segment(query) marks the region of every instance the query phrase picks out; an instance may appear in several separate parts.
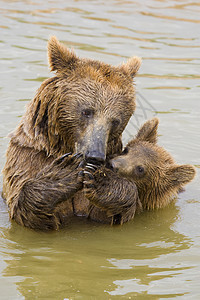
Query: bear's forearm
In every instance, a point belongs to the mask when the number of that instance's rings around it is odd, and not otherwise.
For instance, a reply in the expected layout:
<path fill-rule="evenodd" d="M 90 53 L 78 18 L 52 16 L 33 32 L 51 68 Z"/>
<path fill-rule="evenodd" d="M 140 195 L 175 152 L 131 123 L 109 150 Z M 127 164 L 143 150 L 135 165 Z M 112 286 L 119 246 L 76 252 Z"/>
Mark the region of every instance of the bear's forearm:
<path fill-rule="evenodd" d="M 77 185 L 75 189 L 74 185 L 70 185 L 65 182 L 53 182 L 49 181 L 48 184 L 43 182 L 39 182 L 34 180 L 30 180 L 24 184 L 19 195 L 13 199 L 10 209 L 11 218 L 16 220 L 15 221 L 20 224 L 34 229 L 46 230 L 57 229 L 61 226 L 59 216 L 56 212 L 57 205 L 63 201 L 69 201 L 73 194 L 82 187 L 81 183 Z"/>
<path fill-rule="evenodd" d="M 94 203 L 96 205 L 108 211 L 111 210 L 113 214 L 117 214 L 128 209 L 136 204 L 137 192 L 136 188 L 129 183 L 125 181 L 121 182 L 116 181 L 111 183 L 111 185 L 108 183 L 103 185 L 101 188 L 97 186 L 91 193 L 89 196 L 90 201 Z"/>
<path fill-rule="evenodd" d="M 70 202 L 73 195 L 83 187 L 82 178 L 80 174 L 81 168 L 79 168 L 80 160 L 75 161 L 73 165 L 69 166 L 66 166 L 67 157 L 65 161 L 57 159 L 51 164 L 40 171 L 34 178 L 26 179 L 23 178 L 16 180 L 15 188 L 18 186 L 16 194 L 12 192 L 13 188 L 8 191 L 7 202 L 10 208 L 10 215 L 12 219 L 16 220 L 16 222 L 27 227 L 44 230 L 53 229 L 57 229 L 61 226 L 60 219 L 62 216 L 67 218 L 68 215 L 72 214 L 72 207 L 65 202 Z M 68 207 L 68 210 L 64 210 L 58 208 L 64 201 Z"/>
<path fill-rule="evenodd" d="M 56 209 L 59 204 L 64 201 L 70 201 L 70 199 L 76 192 L 82 188 L 82 183 L 73 184 L 65 182 L 57 182 L 50 180 L 48 182 L 33 180 L 28 180 L 23 186 L 19 194 L 14 196 L 10 203 L 10 212 L 11 218 L 15 220 L 18 223 L 27 227 L 34 228 L 32 229 L 49 230 L 58 229 L 62 224 L 59 215 L 61 214 L 56 212 Z M 71 212 L 68 210 L 67 214 Z"/>
<path fill-rule="evenodd" d="M 112 171 L 108 169 L 103 167 L 95 172 L 93 175 L 94 178 L 89 180 L 88 181 L 85 186 L 85 192 L 87 197 L 95 206 L 99 207 L 104 210 L 106 210 L 108 216 L 112 216 L 120 214 L 122 216 L 124 216 L 124 220 L 126 221 L 134 216 L 135 212 L 137 208 L 140 203 L 137 189 L 136 185 L 132 182 L 124 178 L 120 177 Z"/>

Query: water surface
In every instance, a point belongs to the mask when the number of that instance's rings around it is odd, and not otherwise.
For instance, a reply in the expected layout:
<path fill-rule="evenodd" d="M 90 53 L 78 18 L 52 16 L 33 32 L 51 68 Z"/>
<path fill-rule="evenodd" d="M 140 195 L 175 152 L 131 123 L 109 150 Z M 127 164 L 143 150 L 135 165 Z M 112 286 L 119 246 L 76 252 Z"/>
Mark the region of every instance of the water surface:
<path fill-rule="evenodd" d="M 147 212 L 137 216 L 134 220 L 120 227 L 111 227 L 79 219 L 61 232 L 42 233 L 23 228 L 9 221 L 7 208 L 3 201 L 0 202 L 0 283 L 1 299 L 153 299 L 199 299 L 200 257 L 199 253 L 200 241 L 200 189 L 199 185 L 200 121 L 200 103 L 199 99 L 200 83 L 200 6 L 199 2 L 183 1 L 123 1 L 119 0 L 57 1 L 26 0 L 22 1 L 0 1 L 0 161 L 0 170 L 5 162 L 5 154 L 9 139 L 6 137 L 16 126 L 25 110 L 25 106 L 34 95 L 44 78 L 51 76 L 47 64 L 46 44 L 50 35 L 55 35 L 69 47 L 73 47 L 79 56 L 97 59 L 116 65 L 133 55 L 137 55 L 143 57 L 143 63 L 136 81 L 137 91 L 137 110 L 124 135 L 124 142 L 136 133 L 136 128 L 146 120 L 157 114 L 160 120 L 159 135 L 159 143 L 172 153 L 178 163 L 193 163 L 197 168 L 197 178 L 186 187 L 186 191 L 180 194 L 177 200 L 168 207 L 159 211 Z"/>

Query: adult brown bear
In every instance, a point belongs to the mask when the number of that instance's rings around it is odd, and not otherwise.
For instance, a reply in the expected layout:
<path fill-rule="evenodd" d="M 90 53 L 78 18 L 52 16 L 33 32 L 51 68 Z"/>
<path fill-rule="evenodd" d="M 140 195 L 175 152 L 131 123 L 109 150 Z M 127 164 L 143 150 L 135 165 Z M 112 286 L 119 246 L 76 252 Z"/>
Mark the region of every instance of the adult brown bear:
<path fill-rule="evenodd" d="M 7 152 L 7 160 L 3 172 L 4 176 L 3 191 L 3 196 L 6 200 L 10 210 L 10 217 L 20 224 L 31 228 L 45 230 L 58 228 L 69 220 L 70 216 L 87 213 L 90 203 L 81 197 L 77 197 L 77 192 L 83 188 L 80 162 L 83 158 L 78 155 L 64 155 L 68 152 L 79 153 L 87 160 L 94 159 L 98 161 L 103 161 L 115 154 L 120 154 L 122 149 L 121 135 L 135 109 L 135 91 L 133 83 L 133 79 L 139 68 L 142 61 L 137 57 L 130 58 L 126 63 L 116 67 L 97 61 L 78 58 L 73 51 L 68 50 L 64 45 L 60 44 L 56 38 L 52 37 L 48 44 L 48 56 L 51 70 L 56 72 L 55 76 L 44 81 L 38 91 L 34 99 L 30 102 L 20 123 L 12 135 Z M 115 208 L 109 210 L 110 215 L 120 212 L 124 207 L 123 198 L 120 203 L 116 203 Z"/>

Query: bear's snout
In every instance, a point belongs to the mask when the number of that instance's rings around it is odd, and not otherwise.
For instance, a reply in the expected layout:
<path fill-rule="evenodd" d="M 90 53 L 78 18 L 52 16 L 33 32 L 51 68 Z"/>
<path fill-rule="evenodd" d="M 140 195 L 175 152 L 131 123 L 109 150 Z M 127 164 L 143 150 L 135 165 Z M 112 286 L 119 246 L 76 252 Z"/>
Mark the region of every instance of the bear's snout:
<path fill-rule="evenodd" d="M 104 162 L 106 159 L 107 140 L 107 137 L 104 130 L 100 131 L 102 132 L 97 132 L 93 131 L 89 139 L 90 143 L 88 143 L 85 153 L 85 157 L 86 161 L 89 161 L 94 160 L 98 162 Z"/>
<path fill-rule="evenodd" d="M 105 161 L 106 159 L 107 146 L 108 136 L 108 132 L 106 126 L 101 124 L 100 121 L 95 122 L 97 123 L 92 124 L 92 126 L 88 128 L 86 135 L 85 134 L 83 145 L 84 143 L 84 154 L 86 161 L 94 161 L 94 160 L 101 163 Z"/>
<path fill-rule="evenodd" d="M 89 150 L 91 151 L 87 151 L 85 155 L 86 162 L 87 161 L 91 161 L 104 162 L 106 158 L 105 152 L 100 151 L 96 150 Z"/>
<path fill-rule="evenodd" d="M 118 171 L 119 167 L 116 161 L 114 159 L 109 162 L 110 164 L 111 169 L 116 172 Z"/>
<path fill-rule="evenodd" d="M 126 160 L 121 156 L 114 158 L 110 161 L 110 165 L 112 166 L 113 171 L 114 171 L 122 175 L 126 176 L 127 171 L 130 166 L 131 165 L 127 165 Z"/>

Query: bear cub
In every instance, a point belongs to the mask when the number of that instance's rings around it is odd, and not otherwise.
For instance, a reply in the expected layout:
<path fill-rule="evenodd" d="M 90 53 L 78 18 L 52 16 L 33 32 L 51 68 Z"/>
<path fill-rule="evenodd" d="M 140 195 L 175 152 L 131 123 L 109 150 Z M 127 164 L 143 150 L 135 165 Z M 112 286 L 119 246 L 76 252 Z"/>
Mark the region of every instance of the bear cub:
<path fill-rule="evenodd" d="M 177 165 L 171 155 L 162 147 L 157 145 L 157 130 L 159 121 L 156 117 L 151 120 L 146 122 L 140 129 L 136 137 L 128 143 L 123 152 L 122 155 L 118 156 L 111 160 L 112 167 L 122 176 L 134 181 L 137 187 L 140 200 L 144 209 L 152 209 L 164 207 L 176 196 L 178 192 L 182 190 L 183 186 L 191 181 L 195 175 L 195 168 L 191 165 Z"/>
<path fill-rule="evenodd" d="M 123 214 L 119 214 L 113 217 L 113 223 L 123 223 L 133 218 L 135 213 L 138 208 L 141 210 L 141 205 L 144 210 L 151 210 L 164 207 L 169 204 L 179 191 L 181 191 L 184 185 L 190 182 L 195 177 L 195 168 L 191 165 L 177 165 L 172 157 L 164 148 L 157 145 L 157 131 L 159 120 L 155 118 L 146 122 L 139 130 L 135 138 L 128 143 L 121 155 L 117 156 L 110 160 L 110 166 L 112 170 L 110 170 L 104 166 L 99 168 L 89 165 L 89 169 L 90 177 L 85 179 L 86 194 L 90 201 L 94 203 L 97 198 L 99 204 L 105 187 L 109 186 L 109 193 L 105 193 L 108 199 L 114 197 L 111 195 L 116 195 L 117 191 L 121 186 L 120 182 L 126 180 L 127 189 L 126 193 L 131 195 L 131 190 L 134 190 L 133 198 L 129 199 L 127 212 L 123 211 Z M 89 175 L 86 171 L 87 177 Z"/>

